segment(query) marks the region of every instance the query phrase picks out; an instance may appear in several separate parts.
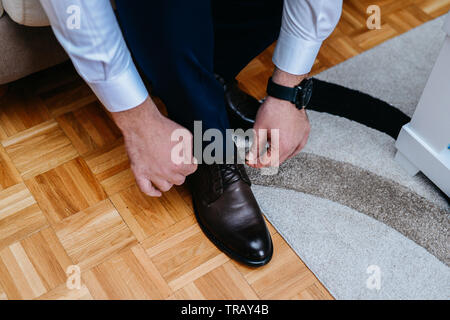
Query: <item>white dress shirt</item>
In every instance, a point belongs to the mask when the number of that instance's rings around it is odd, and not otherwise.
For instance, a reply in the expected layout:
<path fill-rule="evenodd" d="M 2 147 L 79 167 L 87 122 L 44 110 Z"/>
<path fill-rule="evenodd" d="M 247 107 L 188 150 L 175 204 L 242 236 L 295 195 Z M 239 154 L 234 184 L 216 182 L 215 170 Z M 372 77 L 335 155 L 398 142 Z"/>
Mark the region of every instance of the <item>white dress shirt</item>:
<path fill-rule="evenodd" d="M 128 110 L 140 104 L 148 97 L 148 93 L 140 76 L 132 60 L 131 55 L 126 45 L 109 0 L 40 0 L 57 38 L 68 54 L 78 72 L 88 84 L 107 109 L 112 112 Z M 273 57 L 273 61 L 278 68 L 289 73 L 299 75 L 309 73 L 322 43 L 333 31 L 341 15 L 342 0 L 285 0 L 281 31 Z"/>

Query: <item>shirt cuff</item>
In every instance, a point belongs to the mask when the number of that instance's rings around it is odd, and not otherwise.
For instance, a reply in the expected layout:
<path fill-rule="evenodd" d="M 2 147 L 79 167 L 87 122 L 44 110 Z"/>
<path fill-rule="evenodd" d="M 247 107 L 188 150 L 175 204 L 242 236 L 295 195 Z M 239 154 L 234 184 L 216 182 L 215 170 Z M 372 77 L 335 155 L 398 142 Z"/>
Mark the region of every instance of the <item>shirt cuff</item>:
<path fill-rule="evenodd" d="M 88 82 L 88 84 L 108 111 L 113 112 L 125 111 L 133 108 L 143 103 L 148 96 L 148 92 L 133 62 L 130 62 L 127 68 L 121 73 L 115 77 L 104 81 Z"/>
<path fill-rule="evenodd" d="M 283 71 L 296 75 L 302 75 L 310 72 L 323 42 L 318 42 L 295 37 L 287 33 L 282 30 L 278 39 L 273 57 L 273 61 L 276 66 Z"/>

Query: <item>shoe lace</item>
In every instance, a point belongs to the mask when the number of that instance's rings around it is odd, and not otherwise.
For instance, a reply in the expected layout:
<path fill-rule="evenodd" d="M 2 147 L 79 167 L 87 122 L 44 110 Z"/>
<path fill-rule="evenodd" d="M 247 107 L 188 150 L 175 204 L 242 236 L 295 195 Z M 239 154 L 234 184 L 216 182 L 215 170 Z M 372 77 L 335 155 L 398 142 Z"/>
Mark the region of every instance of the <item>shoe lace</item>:
<path fill-rule="evenodd" d="M 241 179 L 241 174 L 236 164 L 223 164 L 219 166 L 223 181 L 224 184 L 228 185 L 237 181 Z"/>

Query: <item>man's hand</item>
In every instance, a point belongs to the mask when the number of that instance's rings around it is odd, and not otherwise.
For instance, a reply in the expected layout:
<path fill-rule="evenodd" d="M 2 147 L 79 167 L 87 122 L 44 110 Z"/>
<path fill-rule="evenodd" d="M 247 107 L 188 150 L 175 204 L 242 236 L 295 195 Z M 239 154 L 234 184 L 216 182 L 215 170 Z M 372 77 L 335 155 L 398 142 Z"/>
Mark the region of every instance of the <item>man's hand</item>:
<path fill-rule="evenodd" d="M 296 155 L 303 149 L 307 142 L 310 131 L 310 124 L 305 109 L 301 110 L 297 109 L 291 102 L 277 99 L 269 96 L 261 106 L 257 114 L 254 126 L 255 134 L 253 145 L 247 157 L 247 163 L 251 166 L 257 168 L 272 166 L 278 166 L 286 160 Z M 298 76 L 286 73 L 278 69 L 276 69 L 272 78 L 274 82 L 284 86 L 294 87 L 300 83 L 307 75 Z M 279 129 L 279 144 L 270 142 L 275 138 L 271 129 Z M 263 134 L 259 129 L 267 129 L 267 135 Z M 269 143 L 269 147 L 266 153 L 266 143 Z"/>
<path fill-rule="evenodd" d="M 125 144 L 131 163 L 131 168 L 135 176 L 138 185 L 142 192 L 150 196 L 160 197 L 162 192 L 166 192 L 174 185 L 180 185 L 184 183 L 186 176 L 195 172 L 197 167 L 191 155 L 192 161 L 188 164 L 176 164 L 171 158 L 171 154 L 172 148 L 179 142 L 175 141 L 171 141 L 171 136 L 175 129 L 186 130 L 186 136 L 192 137 L 192 134 L 186 129 L 162 115 L 158 110 L 151 99 L 147 98 L 141 105 L 127 111 L 112 113 L 112 117 L 121 130 L 124 136 Z M 184 154 L 192 155 L 192 144 L 183 144 L 185 149 Z"/>

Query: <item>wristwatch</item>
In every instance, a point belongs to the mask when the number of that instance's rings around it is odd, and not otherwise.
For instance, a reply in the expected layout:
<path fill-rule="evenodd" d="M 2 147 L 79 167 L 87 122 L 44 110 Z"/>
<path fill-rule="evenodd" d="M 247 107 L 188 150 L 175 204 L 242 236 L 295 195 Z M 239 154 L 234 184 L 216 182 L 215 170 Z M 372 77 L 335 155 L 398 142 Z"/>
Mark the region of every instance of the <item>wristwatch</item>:
<path fill-rule="evenodd" d="M 288 87 L 277 84 L 273 82 L 271 77 L 268 82 L 267 89 L 268 95 L 279 99 L 288 101 L 292 103 L 300 110 L 305 108 L 308 104 L 311 98 L 313 90 L 313 80 L 310 78 L 305 79 L 298 85 L 294 87 Z"/>

